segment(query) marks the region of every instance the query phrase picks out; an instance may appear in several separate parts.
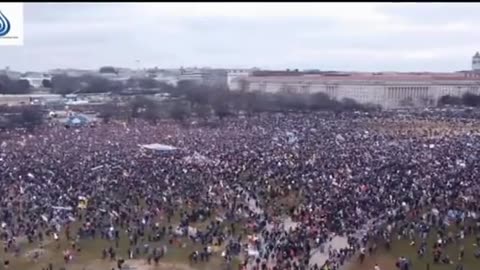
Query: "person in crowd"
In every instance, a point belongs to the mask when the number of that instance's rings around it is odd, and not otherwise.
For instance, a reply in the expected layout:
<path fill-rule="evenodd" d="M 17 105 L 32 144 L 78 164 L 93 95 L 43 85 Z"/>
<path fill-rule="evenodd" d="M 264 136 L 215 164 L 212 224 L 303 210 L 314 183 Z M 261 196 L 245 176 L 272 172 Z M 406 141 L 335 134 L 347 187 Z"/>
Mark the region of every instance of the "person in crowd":
<path fill-rule="evenodd" d="M 125 124 L 112 121 L 91 127 L 73 128 L 51 125 L 37 128 L 31 135 L 21 130 L 5 131 L 10 139 L 2 140 L 0 150 L 0 218 L 5 252 L 15 252 L 18 238 L 26 235 L 31 242 L 41 242 L 40 238 L 69 238 L 72 242 L 72 252 L 76 251 L 78 240 L 102 239 L 111 245 L 98 256 L 105 259 L 145 257 L 156 263 L 165 255 L 166 249 L 149 248 L 149 243 L 165 239 L 169 249 L 178 247 L 180 237 L 202 246 L 186 258 L 195 264 L 209 261 L 211 247 L 223 247 L 225 261 L 249 251 L 252 257 L 246 264 L 247 269 L 317 269 L 326 262 L 318 262 L 314 254 L 329 253 L 327 269 L 336 269 L 362 250 L 362 259 L 374 254 L 377 244 L 390 248 L 393 237 L 408 239 L 421 257 L 430 247 L 422 244 L 422 235 L 438 232 L 440 243 L 434 248 L 435 262 L 446 261 L 442 251 L 465 237 L 448 236 L 444 223 L 465 225 L 467 219 L 477 221 L 476 225 L 463 231 L 464 236 L 480 233 L 480 222 L 477 203 L 480 195 L 478 156 L 478 120 L 467 115 L 450 115 L 444 112 L 425 112 L 400 115 L 389 112 L 376 112 L 359 115 L 354 113 L 260 114 L 243 118 L 226 118 L 217 128 L 183 126 L 170 122 L 153 125 L 137 119 Z M 419 120 L 471 127 L 470 132 L 461 134 L 451 130 L 421 130 L 415 125 Z M 175 150 L 163 151 L 149 150 L 138 145 L 160 143 L 175 146 Z M 348 238 L 348 245 L 340 248 L 329 246 L 336 236 Z M 412 269 L 408 259 L 402 257 L 397 263 L 398 269 Z M 119 243 L 128 242 L 128 254 L 119 254 Z M 247 231 L 257 237 L 253 240 L 242 239 L 239 235 Z M 209 222 L 205 229 L 191 229 L 199 222 Z M 78 230 L 71 225 L 79 222 Z M 246 224 L 244 228 L 232 224 Z"/>

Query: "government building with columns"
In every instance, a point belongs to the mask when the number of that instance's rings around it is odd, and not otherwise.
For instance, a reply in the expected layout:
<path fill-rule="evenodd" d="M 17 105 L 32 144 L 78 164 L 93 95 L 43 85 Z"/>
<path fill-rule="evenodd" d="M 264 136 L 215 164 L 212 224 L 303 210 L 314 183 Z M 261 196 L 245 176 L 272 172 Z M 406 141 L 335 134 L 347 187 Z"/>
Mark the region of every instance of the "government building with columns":
<path fill-rule="evenodd" d="M 477 51 L 472 60 L 472 70 L 450 73 L 412 72 L 405 73 L 393 72 L 364 73 L 358 72 L 318 72 L 314 74 L 299 72 L 292 72 L 284 74 L 263 72 L 263 74 L 255 75 L 255 73 L 245 76 L 235 78 L 231 84 L 232 90 L 261 91 L 273 93 L 284 91 L 292 91 L 298 93 L 312 93 L 323 92 L 336 99 L 350 98 L 362 103 L 378 104 L 385 108 L 419 107 L 436 105 L 440 97 L 445 95 L 460 96 L 466 93 L 480 94 L 480 55 Z"/>

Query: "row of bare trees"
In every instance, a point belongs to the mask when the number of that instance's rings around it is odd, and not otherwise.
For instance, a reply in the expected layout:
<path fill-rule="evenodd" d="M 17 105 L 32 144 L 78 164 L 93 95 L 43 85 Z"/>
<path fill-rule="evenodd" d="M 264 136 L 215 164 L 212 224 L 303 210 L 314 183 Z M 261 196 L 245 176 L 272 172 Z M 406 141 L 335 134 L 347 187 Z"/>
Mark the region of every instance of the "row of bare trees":
<path fill-rule="evenodd" d="M 464 106 L 473 107 L 480 107 L 480 95 L 475 94 L 471 93 L 465 93 L 465 94 L 461 96 L 462 97 L 456 96 L 446 95 L 441 97 L 438 101 L 439 106 L 448 105 Z"/>
<path fill-rule="evenodd" d="M 37 126 L 41 125 L 43 122 L 45 113 L 41 106 L 35 105 L 31 105 L 27 106 L 18 106 L 14 107 L 0 106 L 0 129 L 15 128 L 25 128 L 29 130 L 33 130 Z"/>
<path fill-rule="evenodd" d="M 86 75 L 78 77 L 73 77 L 66 75 L 56 75 L 52 77 L 51 84 L 51 89 L 52 93 L 65 95 L 75 93 L 98 93 L 113 92 L 117 92 L 121 91 L 124 87 L 122 83 L 113 81 L 99 76 Z"/>
<path fill-rule="evenodd" d="M 77 77 L 68 76 L 68 75 L 61 74 L 53 76 L 50 85 L 52 93 L 65 95 L 75 93 L 105 93 L 109 92 L 115 94 L 121 94 L 130 89 L 134 89 L 140 93 L 156 93 L 152 90 L 171 91 L 174 87 L 151 78 L 132 78 L 124 82 L 110 80 L 104 77 L 91 75 L 85 75 Z"/>
<path fill-rule="evenodd" d="M 28 80 L 18 79 L 12 79 L 6 75 L 0 75 L 0 94 L 26 94 L 30 92 L 31 88 L 30 84 Z"/>
<path fill-rule="evenodd" d="M 62 94 L 83 92 L 87 93 L 100 93 L 109 90 L 114 94 L 114 101 L 105 104 L 98 109 L 99 115 L 106 123 L 112 119 L 127 119 L 142 118 L 154 123 L 163 118 L 172 118 L 182 122 L 192 116 L 206 121 L 213 116 L 220 118 L 237 115 L 241 113 L 249 115 L 265 112 L 297 112 L 320 111 L 332 111 L 336 112 L 358 110 L 362 111 L 379 110 L 378 106 L 361 104 L 352 99 L 336 100 L 323 93 L 305 94 L 298 93 L 287 88 L 283 89 L 277 93 L 251 92 L 244 89 L 240 91 L 230 91 L 226 88 L 201 85 L 186 81 L 181 82 L 176 86 L 166 85 L 150 79 L 133 79 L 124 84 L 120 84 L 101 77 L 88 76 L 76 77 L 69 77 L 65 75 L 57 75 L 52 78 L 52 92 Z M 26 106 L 13 114 L 17 116 L 9 121 L 17 126 L 33 127 L 41 124 L 45 114 L 40 107 Z M 170 98 L 166 100 L 158 100 L 150 95 L 134 95 L 128 102 L 121 102 L 121 91 L 129 87 L 138 87 L 142 89 L 156 89 L 169 94 Z M 0 77 L 0 86 L 3 81 Z"/>
<path fill-rule="evenodd" d="M 164 117 L 182 121 L 192 116 L 207 121 L 210 117 L 215 116 L 221 119 L 241 113 L 248 115 L 265 112 L 298 112 L 321 111 L 333 111 L 337 112 L 348 111 L 366 111 L 381 110 L 379 106 L 368 104 L 361 104 L 352 99 L 344 99 L 340 101 L 329 97 L 326 93 L 303 94 L 287 91 L 282 91 L 273 94 L 260 92 L 238 91 L 231 91 L 222 87 L 209 87 L 188 82 L 180 82 L 176 87 L 172 87 L 167 91 L 170 95 L 170 99 L 161 101 L 145 96 L 137 96 L 120 106 L 116 101 L 102 107 L 100 115 L 105 121 L 115 118 L 131 119 L 136 118 L 142 118 L 154 122 Z"/>

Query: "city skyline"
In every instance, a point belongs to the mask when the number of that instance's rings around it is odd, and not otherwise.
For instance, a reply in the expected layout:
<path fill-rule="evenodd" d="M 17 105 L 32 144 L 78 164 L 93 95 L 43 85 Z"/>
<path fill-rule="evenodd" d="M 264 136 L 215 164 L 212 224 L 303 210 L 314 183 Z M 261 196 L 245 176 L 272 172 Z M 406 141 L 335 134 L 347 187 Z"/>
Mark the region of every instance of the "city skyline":
<path fill-rule="evenodd" d="M 133 68 L 148 67 L 177 68 L 181 66 L 205 66 L 222 68 L 305 69 L 359 71 L 421 71 L 446 72 L 470 69 L 472 55 L 480 49 L 480 37 L 474 29 L 480 19 L 476 18 L 475 4 L 453 4 L 325 3 L 152 3 L 126 4 L 47 4 L 25 3 L 25 45 L 18 47 L 1 47 L 3 65 L 19 71 L 39 71 L 60 68 L 94 69 L 107 65 Z"/>

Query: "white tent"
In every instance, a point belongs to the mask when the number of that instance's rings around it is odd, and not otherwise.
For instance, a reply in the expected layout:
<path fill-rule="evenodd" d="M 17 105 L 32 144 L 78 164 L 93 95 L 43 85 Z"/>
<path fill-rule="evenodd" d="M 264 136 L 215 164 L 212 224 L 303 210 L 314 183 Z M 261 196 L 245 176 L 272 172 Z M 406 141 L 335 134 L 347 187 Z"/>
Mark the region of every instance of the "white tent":
<path fill-rule="evenodd" d="M 196 151 L 193 155 L 185 157 L 183 160 L 188 163 L 192 163 L 202 165 L 200 164 L 205 164 L 212 163 L 212 160 L 207 157 L 202 155 L 197 152 Z"/>
<path fill-rule="evenodd" d="M 177 150 L 178 148 L 171 146 L 162 144 L 154 143 L 155 144 L 150 144 L 138 145 L 142 148 L 144 148 L 157 151 L 170 151 Z"/>
<path fill-rule="evenodd" d="M 58 210 L 62 210 L 71 211 L 74 209 L 70 206 L 65 206 L 67 207 L 63 206 L 52 206 L 53 209 Z"/>

